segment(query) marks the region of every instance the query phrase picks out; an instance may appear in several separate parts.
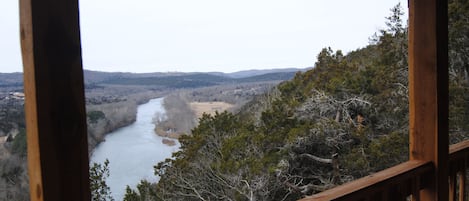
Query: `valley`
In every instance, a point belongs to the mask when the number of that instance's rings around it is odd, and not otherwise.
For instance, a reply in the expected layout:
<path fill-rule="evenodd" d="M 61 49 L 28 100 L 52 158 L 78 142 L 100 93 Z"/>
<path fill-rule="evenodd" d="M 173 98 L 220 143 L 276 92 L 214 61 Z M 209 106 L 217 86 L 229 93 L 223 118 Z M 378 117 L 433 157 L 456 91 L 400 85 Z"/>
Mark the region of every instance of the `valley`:
<path fill-rule="evenodd" d="M 314 68 L 273 71 L 248 71 L 233 73 L 210 72 L 206 73 L 193 72 L 147 73 L 140 74 L 120 72 L 113 73 L 85 71 L 85 85 L 89 148 L 92 159 L 91 170 L 92 196 L 98 200 L 112 200 L 112 196 L 128 201 L 143 200 L 298 200 L 375 173 L 409 160 L 409 144 L 413 145 L 408 133 L 413 129 L 409 93 L 409 54 L 409 30 L 403 19 L 403 9 L 399 2 L 391 11 L 385 22 L 386 26 L 371 36 L 367 45 L 348 52 L 326 46 L 314 56 Z M 26 168 L 26 141 L 21 82 L 19 73 L 0 74 L 0 137 L 4 138 L 0 155 L 0 198 L 29 199 Z M 449 1 L 448 80 L 448 109 L 449 117 L 445 123 L 450 144 L 469 139 L 469 70 L 468 31 L 469 3 Z M 117 182 L 108 174 L 116 169 L 121 172 Z M 144 166 L 144 175 L 136 178 L 133 171 Z M 119 183 L 117 196 L 108 187 Z M 380 196 L 399 191 L 392 187 Z M 145 116 L 145 125 L 141 125 L 141 115 Z M 123 190 L 128 178 L 131 184 Z M 112 147 L 107 151 L 101 150 L 107 146 Z"/>
<path fill-rule="evenodd" d="M 110 73 L 84 70 L 88 136 L 88 144 L 90 156 L 93 151 L 105 138 L 107 134 L 129 125 L 136 121 L 138 105 L 145 103 L 154 98 L 171 96 L 182 93 L 190 96 L 192 101 L 205 101 L 230 100 L 228 104 L 238 105 L 238 107 L 250 99 L 253 95 L 264 92 L 276 84 L 293 76 L 297 72 L 305 69 L 291 69 L 284 72 L 267 71 L 263 73 L 256 72 L 251 79 L 248 72 L 243 72 L 243 76 L 237 75 L 236 79 L 222 73 L 147 73 L 143 74 L 129 73 Z M 26 140 L 24 116 L 24 99 L 21 73 L 0 73 L 0 172 L 2 176 L 0 180 L 0 188 L 5 190 L 0 191 L 0 198 L 14 197 L 21 200 L 29 198 L 26 165 Z M 189 130 L 196 124 L 183 125 Z M 174 141 L 169 141 L 165 144 L 174 144 Z"/>

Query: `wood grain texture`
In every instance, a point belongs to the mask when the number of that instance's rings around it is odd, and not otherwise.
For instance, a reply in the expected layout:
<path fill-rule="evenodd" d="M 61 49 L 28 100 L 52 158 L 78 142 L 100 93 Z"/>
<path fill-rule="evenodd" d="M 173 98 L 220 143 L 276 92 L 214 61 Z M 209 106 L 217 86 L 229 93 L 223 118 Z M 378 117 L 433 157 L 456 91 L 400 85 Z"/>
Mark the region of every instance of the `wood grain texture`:
<path fill-rule="evenodd" d="M 447 34 L 447 0 L 409 0 L 409 92 L 410 112 L 409 116 L 410 136 L 410 160 L 417 160 L 432 161 L 435 165 L 435 174 L 429 189 L 422 190 L 421 199 L 425 201 L 434 200 L 447 200 L 449 195 L 448 192 L 448 155 L 448 64 L 447 47 L 448 43 Z"/>
<path fill-rule="evenodd" d="M 27 150 L 30 193 L 31 200 L 36 201 L 43 201 L 42 184 L 39 145 L 37 121 L 36 98 L 36 94 L 35 79 L 33 47 L 31 5 L 29 0 L 20 0 L 20 33 L 23 65 L 24 77 L 24 91 L 26 95 L 25 100 L 25 119 L 27 127 L 27 138 L 28 146 Z"/>
<path fill-rule="evenodd" d="M 20 0 L 21 36 L 24 72 L 26 122 L 28 141 L 28 157 L 30 181 L 31 201 L 90 200 L 89 180 L 85 106 L 79 25 L 78 6 L 78 0 L 44 0 L 40 1 Z"/>

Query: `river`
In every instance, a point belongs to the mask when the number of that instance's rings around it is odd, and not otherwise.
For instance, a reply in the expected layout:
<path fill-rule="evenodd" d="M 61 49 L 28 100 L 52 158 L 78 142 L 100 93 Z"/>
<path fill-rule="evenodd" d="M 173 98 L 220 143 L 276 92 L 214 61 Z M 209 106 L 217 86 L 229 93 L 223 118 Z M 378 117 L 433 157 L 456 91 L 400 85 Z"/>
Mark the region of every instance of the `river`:
<path fill-rule="evenodd" d="M 179 149 L 179 143 L 174 146 L 168 146 L 162 143 L 163 138 L 154 134 L 154 125 L 151 120 L 156 112 L 165 113 L 164 109 L 162 105 L 163 98 L 157 98 L 149 101 L 148 103 L 140 105 L 138 108 L 136 121 L 132 124 L 117 130 L 107 135 L 104 142 L 100 143 L 95 149 L 91 157 L 91 162 L 103 163 L 107 159 L 109 159 L 110 176 L 106 181 L 111 190 L 113 198 L 117 201 L 123 200 L 126 184 L 134 188 L 142 179 L 155 182 L 159 179 L 154 174 L 153 166 L 171 156 L 171 154 Z"/>

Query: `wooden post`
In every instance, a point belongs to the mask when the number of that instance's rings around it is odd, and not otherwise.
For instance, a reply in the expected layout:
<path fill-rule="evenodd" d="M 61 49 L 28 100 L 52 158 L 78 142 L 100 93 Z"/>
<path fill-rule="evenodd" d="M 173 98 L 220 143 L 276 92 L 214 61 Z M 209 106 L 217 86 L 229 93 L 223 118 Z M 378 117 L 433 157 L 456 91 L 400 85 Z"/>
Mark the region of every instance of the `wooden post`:
<path fill-rule="evenodd" d="M 83 75 L 79 26 L 78 0 L 20 0 L 20 30 L 24 72 L 25 104 L 28 148 L 28 167 L 29 171 L 31 200 L 36 201 L 81 201 L 90 200 L 89 179 L 89 167 L 87 146 L 86 119 L 83 84 Z"/>
<path fill-rule="evenodd" d="M 409 58 L 410 122 L 410 158 L 419 160 L 432 161 L 435 166 L 435 174 L 430 188 L 421 192 L 421 199 L 425 201 L 434 200 L 442 201 L 448 199 L 448 82 L 448 33 L 447 0 L 409 0 Z"/>

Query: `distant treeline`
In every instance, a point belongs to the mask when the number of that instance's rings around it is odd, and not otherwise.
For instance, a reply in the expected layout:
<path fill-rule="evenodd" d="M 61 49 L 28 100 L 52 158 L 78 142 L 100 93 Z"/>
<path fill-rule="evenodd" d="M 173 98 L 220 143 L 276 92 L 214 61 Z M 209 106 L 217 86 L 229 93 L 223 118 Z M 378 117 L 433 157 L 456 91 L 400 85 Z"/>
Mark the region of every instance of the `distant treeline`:
<path fill-rule="evenodd" d="M 233 78 L 221 76 L 213 75 L 205 73 L 193 74 L 177 76 L 161 77 L 153 77 L 131 78 L 118 78 L 102 82 L 106 84 L 129 85 L 148 85 L 164 87 L 171 88 L 196 88 L 219 85 L 225 85 L 229 84 L 257 82 L 289 80 L 294 76 L 296 72 L 280 72 L 278 73 L 271 73 L 260 75 L 242 78 Z"/>

